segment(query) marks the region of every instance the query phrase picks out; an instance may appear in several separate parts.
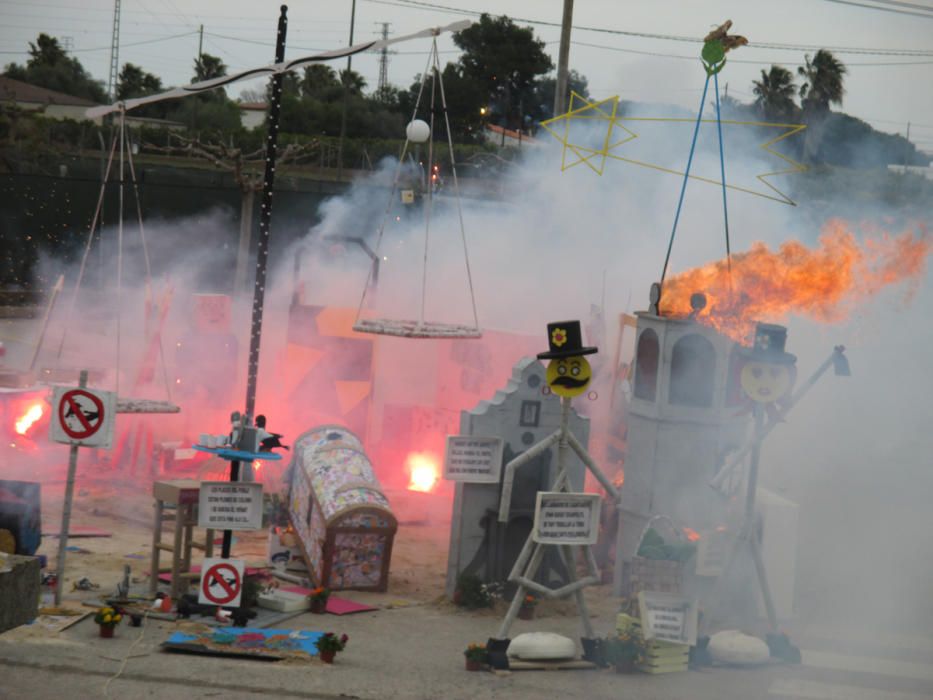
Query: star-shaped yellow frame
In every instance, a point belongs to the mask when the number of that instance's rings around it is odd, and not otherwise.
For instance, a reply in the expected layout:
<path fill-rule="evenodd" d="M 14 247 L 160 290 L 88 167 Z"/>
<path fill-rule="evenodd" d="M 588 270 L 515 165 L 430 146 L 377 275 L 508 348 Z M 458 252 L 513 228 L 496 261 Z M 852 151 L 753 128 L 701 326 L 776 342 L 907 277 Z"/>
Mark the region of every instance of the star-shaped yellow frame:
<path fill-rule="evenodd" d="M 601 176 L 607 159 L 611 150 L 638 137 L 635 133 L 620 123 L 616 116 L 619 100 L 617 96 L 593 103 L 575 92 L 571 92 L 569 111 L 564 114 L 542 122 L 539 125 L 562 143 L 561 171 L 564 171 L 582 163 Z M 606 122 L 606 132 L 601 148 L 595 149 L 584 145 L 571 143 L 570 138 L 570 124 L 572 119 L 585 119 L 602 120 Z M 614 129 L 620 129 L 628 134 L 626 138 L 612 143 Z M 568 150 L 578 158 L 568 163 Z M 559 122 L 563 122 L 562 134 L 555 128 Z M 593 162 L 598 157 L 598 166 Z"/>
<path fill-rule="evenodd" d="M 610 151 L 639 136 L 621 122 L 649 122 L 694 123 L 694 118 L 673 118 L 631 117 L 617 116 L 619 96 L 593 103 L 572 91 L 569 112 L 541 123 L 540 126 L 554 136 L 562 144 L 561 171 L 566 170 L 582 163 L 601 176 L 608 158 L 667 173 L 683 176 L 685 171 L 624 157 Z M 807 126 L 800 124 L 731 120 L 721 120 L 721 124 L 726 125 L 778 129 L 783 130 L 758 147 L 786 163 L 788 167 L 756 175 L 757 179 L 772 192 L 761 191 L 734 184 L 726 184 L 725 188 L 750 194 L 786 204 L 795 205 L 794 201 L 766 179 L 774 176 L 798 173 L 807 170 L 806 166 L 772 148 L 777 143 L 804 130 Z M 602 149 L 595 149 L 570 142 L 569 128 L 571 119 L 602 119 L 608 123 Z M 723 184 L 720 179 L 691 174 L 688 178 L 719 186 Z M 623 129 L 629 137 L 611 143 L 614 128 Z M 564 122 L 562 133 L 549 126 Z M 567 151 L 576 155 L 577 159 L 568 163 Z M 703 124 L 716 124 L 715 119 L 703 119 Z M 598 166 L 591 161 L 599 157 Z"/>

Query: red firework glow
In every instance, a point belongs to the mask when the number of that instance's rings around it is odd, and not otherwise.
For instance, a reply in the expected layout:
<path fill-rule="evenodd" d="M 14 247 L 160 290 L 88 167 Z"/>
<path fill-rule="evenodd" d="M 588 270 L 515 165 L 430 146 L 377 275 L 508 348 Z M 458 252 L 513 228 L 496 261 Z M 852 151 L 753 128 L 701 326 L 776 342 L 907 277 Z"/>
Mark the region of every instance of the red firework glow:
<path fill-rule="evenodd" d="M 439 476 L 439 471 L 434 457 L 426 453 L 413 453 L 406 459 L 406 468 L 409 472 L 410 476 L 410 481 L 407 488 L 410 490 L 424 492 L 431 492 L 437 484 Z"/>
<path fill-rule="evenodd" d="M 805 316 L 824 324 L 844 321 L 858 304 L 889 285 L 905 282 L 915 285 L 922 277 L 933 239 L 925 230 L 906 230 L 896 235 L 887 233 L 859 242 L 849 223 L 841 219 L 832 219 L 822 227 L 818 246 L 810 248 L 797 241 L 786 241 L 774 252 L 761 242 L 753 244 L 750 250 L 732 256 L 730 277 L 728 261 L 722 260 L 675 275 L 665 282 L 661 304 L 661 314 L 681 319 L 691 315 L 690 295 L 702 291 L 708 303 L 696 316 L 697 321 L 717 329 L 739 343 L 748 343 L 755 321 L 781 322 L 790 314 Z"/>
<path fill-rule="evenodd" d="M 15 423 L 15 430 L 17 434 L 25 436 L 33 425 L 40 420 L 44 412 L 42 402 L 38 402 L 31 405 Z"/>

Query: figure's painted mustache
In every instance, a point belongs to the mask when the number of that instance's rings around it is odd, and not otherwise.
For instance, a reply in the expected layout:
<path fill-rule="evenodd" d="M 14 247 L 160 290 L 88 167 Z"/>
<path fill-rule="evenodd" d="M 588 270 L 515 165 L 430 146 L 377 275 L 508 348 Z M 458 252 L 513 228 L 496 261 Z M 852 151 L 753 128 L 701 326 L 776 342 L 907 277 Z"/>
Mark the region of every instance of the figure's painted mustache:
<path fill-rule="evenodd" d="M 559 376 L 550 383 L 554 385 L 571 388 L 576 388 L 585 387 L 588 383 L 590 379 L 579 379 L 568 376 Z"/>

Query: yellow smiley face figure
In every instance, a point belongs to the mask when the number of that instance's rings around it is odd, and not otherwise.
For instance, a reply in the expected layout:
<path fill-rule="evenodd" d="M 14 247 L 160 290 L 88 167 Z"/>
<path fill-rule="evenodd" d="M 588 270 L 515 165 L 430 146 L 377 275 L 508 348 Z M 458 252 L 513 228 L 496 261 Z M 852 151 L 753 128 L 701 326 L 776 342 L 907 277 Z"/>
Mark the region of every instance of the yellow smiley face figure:
<path fill-rule="evenodd" d="M 754 361 L 748 361 L 741 370 L 741 385 L 746 395 L 754 401 L 760 403 L 772 403 L 782 398 L 789 391 L 792 381 L 791 366 L 783 364 L 776 364 Z"/>
<path fill-rule="evenodd" d="M 572 356 L 572 357 L 554 359 L 549 362 L 546 371 L 546 381 L 552 392 L 562 397 L 575 397 L 586 391 L 592 377 L 591 366 L 584 356 Z"/>

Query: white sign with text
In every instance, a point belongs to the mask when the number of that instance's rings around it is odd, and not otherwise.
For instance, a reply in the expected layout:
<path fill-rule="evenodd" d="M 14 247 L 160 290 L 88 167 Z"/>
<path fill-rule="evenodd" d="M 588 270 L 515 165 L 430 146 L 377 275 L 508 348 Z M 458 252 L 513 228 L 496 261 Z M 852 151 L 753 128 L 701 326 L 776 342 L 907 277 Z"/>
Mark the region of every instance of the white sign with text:
<path fill-rule="evenodd" d="M 476 483 L 499 483 L 502 463 L 503 441 L 501 437 L 458 436 L 448 435 L 447 441 L 444 470 L 444 478 L 453 481 Z"/>
<path fill-rule="evenodd" d="M 198 526 L 202 528 L 237 530 L 257 530 L 262 528 L 262 484 L 254 482 L 200 482 Z"/>
<path fill-rule="evenodd" d="M 551 492 L 538 492 L 537 496 L 533 534 L 535 542 L 542 544 L 591 545 L 596 544 L 598 536 L 601 500 L 599 495 L 595 494 Z"/>
<path fill-rule="evenodd" d="M 638 594 L 639 611 L 645 639 L 693 646 L 696 642 L 698 616 L 696 602 L 671 594 L 643 591 Z"/>

